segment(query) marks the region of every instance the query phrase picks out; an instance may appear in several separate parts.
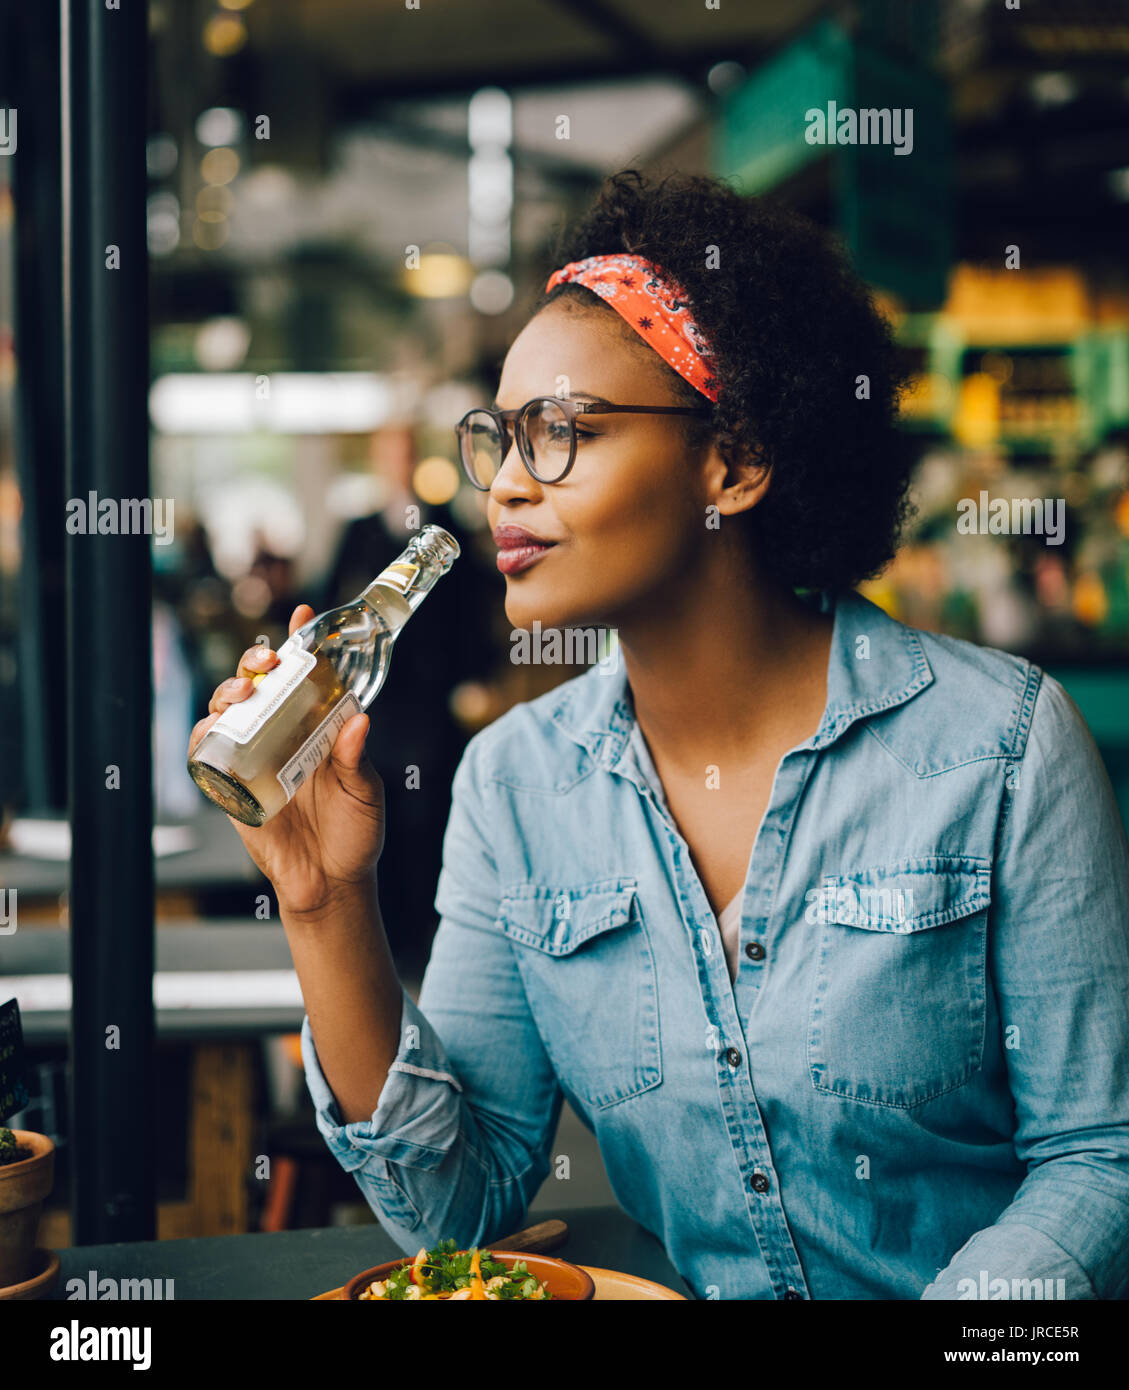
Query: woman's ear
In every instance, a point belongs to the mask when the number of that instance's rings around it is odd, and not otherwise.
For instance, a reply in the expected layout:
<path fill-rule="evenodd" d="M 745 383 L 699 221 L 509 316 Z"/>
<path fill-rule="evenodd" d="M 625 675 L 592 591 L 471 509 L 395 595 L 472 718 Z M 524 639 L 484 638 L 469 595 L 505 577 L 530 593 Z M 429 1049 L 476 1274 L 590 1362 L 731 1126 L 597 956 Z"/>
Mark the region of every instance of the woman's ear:
<path fill-rule="evenodd" d="M 707 472 L 717 485 L 712 500 L 722 515 L 732 515 L 749 510 L 760 502 L 768 490 L 771 479 L 771 466 L 764 448 L 759 441 L 752 444 L 738 443 L 731 440 L 719 440 L 711 445 Z"/>

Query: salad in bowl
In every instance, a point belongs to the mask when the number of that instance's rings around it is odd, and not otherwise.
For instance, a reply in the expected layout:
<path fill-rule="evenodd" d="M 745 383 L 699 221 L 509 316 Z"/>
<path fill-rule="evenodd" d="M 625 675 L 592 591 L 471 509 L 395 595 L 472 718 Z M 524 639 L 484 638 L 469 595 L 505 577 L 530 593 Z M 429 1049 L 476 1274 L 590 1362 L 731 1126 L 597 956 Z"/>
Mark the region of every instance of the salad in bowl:
<path fill-rule="evenodd" d="M 442 1241 L 432 1249 L 422 1248 L 414 1258 L 393 1262 L 368 1270 L 351 1280 L 345 1291 L 345 1298 L 360 1301 L 570 1301 L 593 1298 L 594 1285 L 589 1275 L 578 1267 L 551 1257 L 523 1252 L 489 1250 L 484 1248 L 458 1249 L 454 1238 Z"/>

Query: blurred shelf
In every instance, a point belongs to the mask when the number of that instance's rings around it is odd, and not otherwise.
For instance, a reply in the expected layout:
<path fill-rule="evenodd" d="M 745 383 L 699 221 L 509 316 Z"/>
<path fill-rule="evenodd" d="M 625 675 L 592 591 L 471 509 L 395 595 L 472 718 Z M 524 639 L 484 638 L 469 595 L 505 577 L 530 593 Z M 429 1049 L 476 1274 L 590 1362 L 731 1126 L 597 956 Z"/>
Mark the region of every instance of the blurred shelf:
<path fill-rule="evenodd" d="M 205 806 L 198 815 L 176 825 L 188 829 L 193 839 L 193 848 L 155 858 L 155 875 L 157 889 L 181 889 L 198 890 L 222 887 L 243 887 L 265 881 L 247 853 L 224 813 Z M 0 849 L 0 888 L 13 889 L 30 897 L 35 895 L 54 896 L 66 891 L 69 884 L 69 860 L 41 858 Z"/>
<path fill-rule="evenodd" d="M 168 998 L 169 1007 L 157 1007 L 156 1030 L 161 1038 L 245 1037 L 299 1031 L 305 1012 L 282 925 L 252 925 L 240 921 L 160 925 L 156 931 L 157 999 Z M 26 1042 L 41 1044 L 62 1041 L 68 1037 L 70 1007 L 59 992 L 69 985 L 69 931 L 56 926 L 22 930 L 4 939 L 0 998 L 17 997 Z"/>

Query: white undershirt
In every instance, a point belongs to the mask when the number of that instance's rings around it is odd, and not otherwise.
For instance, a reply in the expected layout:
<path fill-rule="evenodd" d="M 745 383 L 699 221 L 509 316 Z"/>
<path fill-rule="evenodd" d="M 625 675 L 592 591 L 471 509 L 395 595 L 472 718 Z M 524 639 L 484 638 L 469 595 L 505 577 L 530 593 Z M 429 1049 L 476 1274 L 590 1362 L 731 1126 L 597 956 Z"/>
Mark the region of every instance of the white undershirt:
<path fill-rule="evenodd" d="M 736 977 L 738 962 L 740 922 L 744 894 L 743 887 L 717 918 L 726 955 L 731 982 Z"/>

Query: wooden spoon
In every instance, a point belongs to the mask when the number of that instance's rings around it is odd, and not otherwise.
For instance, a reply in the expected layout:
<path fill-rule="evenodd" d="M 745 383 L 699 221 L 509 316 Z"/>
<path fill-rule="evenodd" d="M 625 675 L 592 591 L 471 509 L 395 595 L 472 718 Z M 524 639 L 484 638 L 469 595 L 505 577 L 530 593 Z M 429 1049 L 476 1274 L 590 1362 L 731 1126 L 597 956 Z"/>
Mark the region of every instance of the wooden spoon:
<path fill-rule="evenodd" d="M 560 1247 L 568 1239 L 568 1229 L 566 1223 L 559 1219 L 549 1219 L 525 1228 L 515 1233 L 488 1243 L 484 1248 L 518 1251 L 527 1251 L 533 1253 L 547 1253 Z"/>

